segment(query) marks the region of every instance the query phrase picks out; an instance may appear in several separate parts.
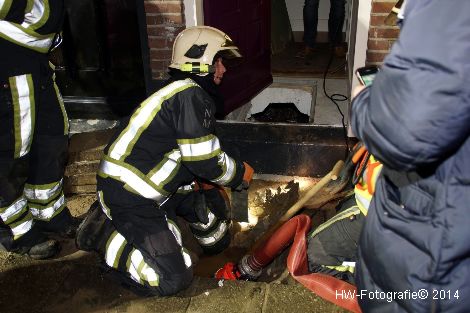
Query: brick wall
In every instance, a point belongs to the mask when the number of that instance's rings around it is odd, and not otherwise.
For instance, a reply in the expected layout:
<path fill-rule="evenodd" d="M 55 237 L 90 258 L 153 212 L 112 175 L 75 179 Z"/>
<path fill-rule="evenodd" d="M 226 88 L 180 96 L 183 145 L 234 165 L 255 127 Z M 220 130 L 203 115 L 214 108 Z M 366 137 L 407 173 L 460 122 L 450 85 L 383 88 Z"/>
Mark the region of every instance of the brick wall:
<path fill-rule="evenodd" d="M 396 26 L 392 26 L 386 25 L 384 21 L 397 1 L 381 0 L 372 0 L 372 6 L 370 24 L 368 39 L 368 47 L 366 59 L 366 65 L 378 65 L 382 64 L 383 60 L 390 50 L 392 45 L 397 39 L 399 32 L 399 28 Z"/>
<path fill-rule="evenodd" d="M 170 63 L 173 44 L 175 38 L 180 31 L 185 28 L 184 9 L 183 0 L 144 0 L 144 6 L 146 17 L 150 62 L 152 75 L 152 79 L 163 79 L 167 78 L 167 68 Z"/>
<path fill-rule="evenodd" d="M 158 80 L 167 78 L 167 68 L 170 62 L 173 43 L 176 36 L 185 26 L 184 9 L 183 0 L 144 0 L 144 6 L 146 17 L 150 62 L 152 79 Z M 389 26 L 383 22 L 396 2 L 395 0 L 372 0 L 372 6 L 366 62 L 367 65 L 380 65 L 398 36 L 400 29 L 396 26 Z"/>

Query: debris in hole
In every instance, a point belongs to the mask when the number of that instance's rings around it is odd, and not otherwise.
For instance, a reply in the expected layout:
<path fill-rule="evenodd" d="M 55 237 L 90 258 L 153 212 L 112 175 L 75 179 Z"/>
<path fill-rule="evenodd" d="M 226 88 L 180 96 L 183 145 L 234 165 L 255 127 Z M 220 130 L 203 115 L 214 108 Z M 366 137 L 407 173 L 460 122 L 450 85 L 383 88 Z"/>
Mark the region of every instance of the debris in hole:
<path fill-rule="evenodd" d="M 291 123 L 309 123 L 309 116 L 301 112 L 297 108 L 294 103 L 270 103 L 262 112 L 256 113 L 252 115 L 248 120 L 263 122 Z"/>

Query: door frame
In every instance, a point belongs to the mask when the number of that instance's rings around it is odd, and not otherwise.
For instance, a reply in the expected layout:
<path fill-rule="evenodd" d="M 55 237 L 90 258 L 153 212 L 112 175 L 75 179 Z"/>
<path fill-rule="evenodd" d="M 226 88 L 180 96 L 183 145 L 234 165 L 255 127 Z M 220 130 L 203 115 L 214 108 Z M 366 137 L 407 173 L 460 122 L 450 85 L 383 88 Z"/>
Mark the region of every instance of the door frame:
<path fill-rule="evenodd" d="M 351 99 L 352 91 L 359 83 L 354 77 L 355 70 L 365 64 L 366 58 L 368 35 L 370 23 L 370 19 L 372 8 L 372 0 L 367 1 L 355 0 L 351 0 L 350 9 L 351 16 L 350 17 L 349 36 L 350 50 L 348 54 L 348 92 Z M 203 0 L 184 0 L 186 27 L 201 25 L 204 25 L 203 6 Z M 354 136 L 351 131 L 348 120 L 348 136 Z M 350 104 L 348 110 L 348 118 L 350 115 Z"/>

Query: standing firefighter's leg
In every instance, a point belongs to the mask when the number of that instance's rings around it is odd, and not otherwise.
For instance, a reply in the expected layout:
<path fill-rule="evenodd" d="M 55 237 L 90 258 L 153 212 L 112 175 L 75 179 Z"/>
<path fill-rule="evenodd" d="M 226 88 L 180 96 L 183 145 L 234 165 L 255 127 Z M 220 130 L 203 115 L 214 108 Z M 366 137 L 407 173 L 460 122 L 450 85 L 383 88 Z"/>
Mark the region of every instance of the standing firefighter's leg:
<path fill-rule="evenodd" d="M 63 176 L 67 158 L 68 136 L 68 120 L 60 93 L 54 81 L 52 70 L 46 64 L 42 64 L 41 71 L 41 76 L 36 86 L 40 89 L 36 92 L 38 100 L 37 104 L 35 133 L 31 148 L 30 169 L 27 183 L 24 192 L 31 212 L 37 221 L 37 225 L 45 232 L 50 232 L 69 237 L 74 237 L 78 221 L 71 216 L 67 208 L 63 191 Z"/>
<path fill-rule="evenodd" d="M 24 186 L 29 174 L 30 151 L 34 132 L 36 104 L 33 78 L 32 74 L 25 74 L 1 79 L 0 102 L 0 216 L 1 220 L 0 227 L 0 242 L 5 250 L 21 253 L 27 253 L 33 258 L 40 259 L 52 257 L 60 250 L 58 242 L 48 239 L 37 229 L 23 193 Z"/>
<path fill-rule="evenodd" d="M 363 215 L 357 206 L 353 196 L 341 204 L 341 208 L 337 214 L 329 220 L 319 226 L 308 235 L 308 248 L 307 253 L 309 270 L 310 272 L 327 274 L 354 284 L 354 271 L 356 256 L 357 244 L 364 219 Z"/>

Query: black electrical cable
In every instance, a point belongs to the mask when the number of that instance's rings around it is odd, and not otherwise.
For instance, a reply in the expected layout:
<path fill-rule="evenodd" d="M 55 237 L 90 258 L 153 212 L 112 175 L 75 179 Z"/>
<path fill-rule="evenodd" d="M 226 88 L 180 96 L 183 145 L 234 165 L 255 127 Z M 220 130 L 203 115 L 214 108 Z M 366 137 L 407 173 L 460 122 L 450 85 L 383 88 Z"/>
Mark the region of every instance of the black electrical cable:
<path fill-rule="evenodd" d="M 330 53 L 329 60 L 327 64 L 326 68 L 323 74 L 323 91 L 325 96 L 333 102 L 341 116 L 341 120 L 346 149 L 345 154 L 345 159 L 347 158 L 349 151 L 349 140 L 347 134 L 347 130 L 345 122 L 345 117 L 339 106 L 338 102 L 346 101 L 350 98 L 342 94 L 336 93 L 329 96 L 326 90 L 326 78 L 328 74 L 329 69 L 332 63 L 334 55 L 334 45 L 332 44 L 330 48 Z M 335 73 L 339 67 L 334 70 Z M 341 66 L 345 66 L 344 62 Z M 336 33 L 339 31 L 337 29 Z"/>

